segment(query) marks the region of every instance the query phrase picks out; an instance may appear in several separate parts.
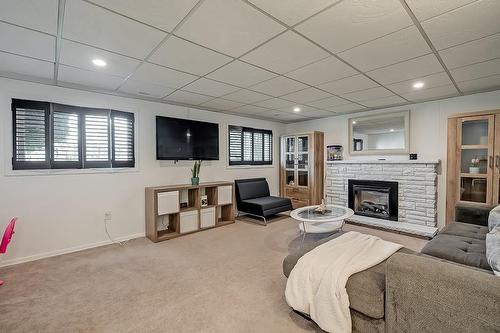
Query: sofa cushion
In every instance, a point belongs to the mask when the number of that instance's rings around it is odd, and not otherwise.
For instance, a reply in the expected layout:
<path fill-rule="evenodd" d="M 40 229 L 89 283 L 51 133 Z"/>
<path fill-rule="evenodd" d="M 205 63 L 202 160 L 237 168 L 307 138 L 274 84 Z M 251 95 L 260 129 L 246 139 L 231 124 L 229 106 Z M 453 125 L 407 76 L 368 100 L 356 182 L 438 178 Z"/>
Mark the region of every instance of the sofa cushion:
<path fill-rule="evenodd" d="M 490 231 L 494 229 L 496 227 L 500 227 L 500 205 L 490 211 L 488 219 L 488 227 Z"/>
<path fill-rule="evenodd" d="M 453 235 L 462 237 L 471 238 L 482 240 L 486 240 L 486 234 L 489 232 L 488 227 L 458 222 L 454 222 L 447 225 L 439 232 L 439 235 Z"/>
<path fill-rule="evenodd" d="M 385 268 L 386 263 L 385 261 L 366 270 L 352 275 L 348 280 L 346 285 L 346 289 L 349 296 L 350 308 L 363 314 L 369 317 L 377 319 L 384 318 L 385 310 Z M 307 244 L 297 251 L 292 253 L 285 258 L 283 262 L 283 273 L 288 277 L 293 268 L 299 259 L 306 253 L 318 246 L 341 235 L 342 231 L 312 244 Z M 415 253 L 407 248 L 402 248 L 397 252 L 408 253 Z"/>
<path fill-rule="evenodd" d="M 500 226 L 494 228 L 491 232 L 486 235 L 486 254 L 487 260 L 489 264 L 495 275 L 500 276 Z"/>
<path fill-rule="evenodd" d="M 440 233 L 422 249 L 422 253 L 435 257 L 441 258 L 450 261 L 491 271 L 491 269 L 486 258 L 486 251 L 485 240 L 476 238 L 453 235 Z"/>
<path fill-rule="evenodd" d="M 291 203 L 290 199 L 286 198 L 277 197 L 271 196 L 266 196 L 268 197 L 263 197 L 244 200 L 241 202 L 245 204 L 245 205 L 249 205 L 260 206 L 264 211 L 269 210 L 280 207 L 287 206 Z"/>
<path fill-rule="evenodd" d="M 240 182 L 236 181 L 236 186 L 238 187 L 238 191 L 240 200 L 244 200 L 262 197 L 266 197 L 270 195 L 269 187 L 267 181 L 263 178 L 259 179 Z"/>

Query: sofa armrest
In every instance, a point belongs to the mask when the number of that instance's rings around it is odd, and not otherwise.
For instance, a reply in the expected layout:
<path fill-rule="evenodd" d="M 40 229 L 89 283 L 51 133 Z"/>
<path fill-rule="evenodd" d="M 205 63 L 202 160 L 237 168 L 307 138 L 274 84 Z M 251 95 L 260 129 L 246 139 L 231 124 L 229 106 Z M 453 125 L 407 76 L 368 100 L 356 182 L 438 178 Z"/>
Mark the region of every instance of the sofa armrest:
<path fill-rule="evenodd" d="M 455 204 L 455 221 L 465 223 L 484 226 L 488 226 L 488 221 L 489 213 L 495 206 L 486 205 L 482 206 L 476 204 L 460 203 Z"/>
<path fill-rule="evenodd" d="M 425 256 L 396 253 L 387 260 L 386 287 L 386 324 L 387 332 L 455 332 L 500 332 L 500 278 L 487 272 L 451 263 Z"/>

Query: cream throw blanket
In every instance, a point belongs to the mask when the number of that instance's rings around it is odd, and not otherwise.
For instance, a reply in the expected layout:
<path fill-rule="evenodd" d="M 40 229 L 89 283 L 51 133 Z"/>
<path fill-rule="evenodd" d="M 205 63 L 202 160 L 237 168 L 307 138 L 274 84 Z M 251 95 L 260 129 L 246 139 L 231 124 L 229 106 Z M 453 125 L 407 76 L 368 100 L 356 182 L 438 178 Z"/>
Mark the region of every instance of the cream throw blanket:
<path fill-rule="evenodd" d="M 347 333 L 352 331 L 352 326 L 349 308 L 350 303 L 346 289 L 346 284 L 349 277 L 358 272 L 365 270 L 382 262 L 402 247 L 401 245 L 385 241 L 377 237 L 356 232 L 348 232 L 319 246 L 307 253 L 298 260 L 288 279 L 285 294 L 287 303 L 294 309 L 307 314 L 325 331 L 337 333 Z"/>

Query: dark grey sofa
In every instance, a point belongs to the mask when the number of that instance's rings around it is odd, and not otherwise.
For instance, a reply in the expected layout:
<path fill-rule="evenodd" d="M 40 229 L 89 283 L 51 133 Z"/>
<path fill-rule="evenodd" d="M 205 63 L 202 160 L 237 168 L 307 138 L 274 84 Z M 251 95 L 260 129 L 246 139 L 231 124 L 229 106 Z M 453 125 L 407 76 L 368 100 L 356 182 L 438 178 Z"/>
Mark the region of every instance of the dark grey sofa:
<path fill-rule="evenodd" d="M 465 221 L 451 223 L 442 230 L 461 235 L 445 234 L 440 233 L 423 248 L 428 252 L 433 252 L 437 257 L 403 248 L 393 255 L 387 260 L 371 268 L 353 275 L 348 279 L 346 287 L 349 297 L 353 328 L 353 332 L 399 332 L 500 332 L 500 278 L 493 275 L 492 271 L 483 265 L 484 245 L 482 224 L 486 223 L 489 210 L 485 208 L 482 212 L 472 211 L 476 208 L 459 205 L 456 209 L 456 217 Z M 286 257 L 283 262 L 283 273 L 288 277 L 299 258 L 317 246 L 340 235 L 339 233 L 315 243 L 304 246 L 301 250 Z M 475 224 L 467 223 L 471 218 Z"/>
<path fill-rule="evenodd" d="M 267 222 L 266 218 L 273 215 L 293 209 L 291 201 L 289 198 L 285 198 L 273 196 L 270 195 L 269 187 L 265 178 L 254 178 L 252 179 L 243 179 L 235 180 L 235 190 L 238 215 L 241 212 L 262 218 L 265 224 Z"/>

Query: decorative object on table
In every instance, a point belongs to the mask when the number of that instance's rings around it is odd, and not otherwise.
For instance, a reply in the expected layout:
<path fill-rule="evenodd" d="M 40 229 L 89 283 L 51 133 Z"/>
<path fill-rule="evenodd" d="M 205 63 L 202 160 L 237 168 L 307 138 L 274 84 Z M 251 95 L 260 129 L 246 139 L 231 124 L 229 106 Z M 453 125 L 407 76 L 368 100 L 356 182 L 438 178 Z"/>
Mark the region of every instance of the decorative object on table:
<path fill-rule="evenodd" d="M 471 163 L 469 167 L 469 173 L 471 173 L 475 174 L 480 173 L 480 159 L 476 157 L 471 160 Z"/>
<path fill-rule="evenodd" d="M 11 240 L 14 233 L 15 225 L 17 221 L 17 218 L 12 218 L 5 230 L 2 240 L 0 244 L 0 253 L 6 253 L 7 247 Z M 4 281 L 0 280 L 0 286 L 4 284 Z"/>
<path fill-rule="evenodd" d="M 353 139 L 353 151 L 362 151 L 363 149 L 363 140 L 361 139 Z"/>
<path fill-rule="evenodd" d="M 201 198 L 201 206 L 204 207 L 208 206 L 208 196 L 206 195 L 202 195 Z"/>
<path fill-rule="evenodd" d="M 327 147 L 327 160 L 330 161 L 343 160 L 343 146 L 341 145 L 330 145 L 328 146 Z"/>
<path fill-rule="evenodd" d="M 409 155 L 409 159 L 412 160 L 417 160 L 418 156 L 416 153 L 412 153 L 410 154 Z"/>
<path fill-rule="evenodd" d="M 328 211 L 327 207 L 324 202 L 324 199 L 322 199 L 322 201 L 320 205 L 314 210 L 315 213 L 324 215 L 324 214 L 329 212 L 329 209 Z"/>
<path fill-rule="evenodd" d="M 202 161 L 200 160 L 196 160 L 194 163 L 192 170 L 191 168 L 192 176 L 191 181 L 192 185 L 198 185 L 199 183 L 199 175 Z"/>

